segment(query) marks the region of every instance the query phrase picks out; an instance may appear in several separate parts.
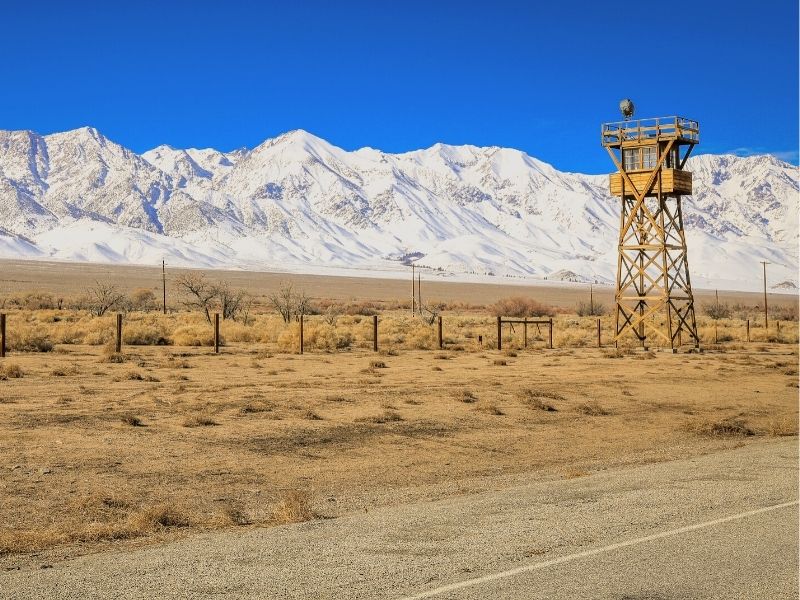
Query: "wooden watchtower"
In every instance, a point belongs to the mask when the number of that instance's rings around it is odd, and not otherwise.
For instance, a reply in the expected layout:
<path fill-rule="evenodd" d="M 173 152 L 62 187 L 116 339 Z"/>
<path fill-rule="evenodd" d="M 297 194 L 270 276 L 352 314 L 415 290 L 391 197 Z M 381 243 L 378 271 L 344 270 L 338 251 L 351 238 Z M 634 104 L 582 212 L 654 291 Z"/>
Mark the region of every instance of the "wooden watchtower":
<path fill-rule="evenodd" d="M 684 169 L 688 156 L 699 141 L 699 125 L 696 121 L 676 116 L 663 118 L 633 119 L 602 125 L 602 141 L 619 171 L 610 175 L 610 192 L 621 199 L 621 210 L 616 291 L 615 328 L 615 343 L 630 331 L 646 348 L 649 340 L 656 340 L 655 345 L 664 345 L 674 350 L 683 341 L 690 341 L 699 348 L 693 296 L 690 281 L 680 196 L 692 193 L 692 174 Z"/>

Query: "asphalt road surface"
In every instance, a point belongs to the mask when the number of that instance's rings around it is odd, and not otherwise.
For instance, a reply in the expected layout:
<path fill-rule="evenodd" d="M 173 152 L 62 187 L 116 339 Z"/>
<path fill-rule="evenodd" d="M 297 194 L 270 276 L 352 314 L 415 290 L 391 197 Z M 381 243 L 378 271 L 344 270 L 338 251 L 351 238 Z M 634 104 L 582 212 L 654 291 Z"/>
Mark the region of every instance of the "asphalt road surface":
<path fill-rule="evenodd" d="M 97 554 L 55 564 L 53 568 L 12 571 L 0 574 L 0 598 L 385 598 L 389 599 L 460 598 L 667 600 L 684 599 L 798 599 L 798 447 L 796 437 L 749 444 L 737 449 L 702 457 L 605 472 L 569 480 L 553 480 L 434 502 L 387 508 L 336 519 L 283 527 L 199 535 L 175 543 L 127 552 Z"/>

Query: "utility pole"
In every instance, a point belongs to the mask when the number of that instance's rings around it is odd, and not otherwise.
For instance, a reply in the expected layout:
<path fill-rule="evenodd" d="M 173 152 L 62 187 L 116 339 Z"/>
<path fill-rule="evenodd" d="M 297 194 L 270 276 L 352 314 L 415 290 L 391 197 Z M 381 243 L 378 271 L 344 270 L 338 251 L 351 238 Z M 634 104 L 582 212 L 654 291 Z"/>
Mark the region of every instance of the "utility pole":
<path fill-rule="evenodd" d="M 412 301 L 411 307 L 412 315 L 413 317 L 416 313 L 415 306 L 415 298 L 416 294 L 415 283 L 415 266 L 412 262 L 412 293 L 411 297 Z"/>
<path fill-rule="evenodd" d="M 165 266 L 165 260 L 162 260 L 162 281 L 163 303 L 163 314 L 165 315 L 167 314 L 166 301 L 166 289 Z"/>
<path fill-rule="evenodd" d="M 590 315 L 594 315 L 595 314 L 594 310 L 593 299 L 593 284 L 590 284 Z"/>
<path fill-rule="evenodd" d="M 765 261 L 760 261 L 763 266 L 764 302 L 765 327 L 765 330 L 768 329 L 768 316 L 767 293 L 766 265 L 771 263 Z"/>
<path fill-rule="evenodd" d="M 421 293 L 421 272 L 419 272 L 418 275 L 417 287 L 418 299 L 418 311 L 420 316 L 422 316 L 423 312 L 422 298 Z"/>

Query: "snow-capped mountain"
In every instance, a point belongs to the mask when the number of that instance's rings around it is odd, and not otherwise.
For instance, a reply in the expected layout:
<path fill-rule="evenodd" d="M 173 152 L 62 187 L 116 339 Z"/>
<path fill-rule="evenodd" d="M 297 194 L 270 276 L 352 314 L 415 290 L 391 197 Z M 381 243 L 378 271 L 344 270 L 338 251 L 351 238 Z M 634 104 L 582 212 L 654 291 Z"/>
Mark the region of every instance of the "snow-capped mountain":
<path fill-rule="evenodd" d="M 512 148 L 436 145 L 428 149 L 393 155 L 369 148 L 348 152 L 299 129 L 268 140 L 252 150 L 176 149 L 164 145 L 139 155 L 109 140 L 92 127 L 44 136 L 30 131 L 0 131 L 0 256 L 156 264 L 163 258 L 175 265 L 206 267 L 239 267 L 266 270 L 352 269 L 392 271 L 411 260 L 442 273 L 508 276 L 570 281 L 614 281 L 619 207 L 607 189 L 607 177 L 566 173 Z M 745 158 L 726 155 L 703 155 L 691 158 L 687 166 L 694 173 L 694 196 L 683 199 L 690 265 L 695 285 L 746 288 L 758 284 L 758 260 L 770 260 L 776 281 L 798 281 L 798 168 L 767 155 Z"/>

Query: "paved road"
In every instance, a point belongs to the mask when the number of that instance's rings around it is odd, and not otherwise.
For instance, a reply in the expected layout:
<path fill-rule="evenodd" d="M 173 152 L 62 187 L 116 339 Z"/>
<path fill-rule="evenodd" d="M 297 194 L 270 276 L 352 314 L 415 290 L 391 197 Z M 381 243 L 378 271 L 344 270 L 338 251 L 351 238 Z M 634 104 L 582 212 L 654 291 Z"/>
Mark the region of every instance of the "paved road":
<path fill-rule="evenodd" d="M 449 598 L 670 600 L 687 598 L 762 599 L 798 598 L 798 440 L 785 438 L 703 457 L 602 473 L 571 480 L 542 482 L 442 501 L 388 508 L 333 520 L 269 529 L 200 535 L 175 543 L 131 552 L 98 554 L 57 564 L 51 569 L 0 573 L 0 598 Z"/>

